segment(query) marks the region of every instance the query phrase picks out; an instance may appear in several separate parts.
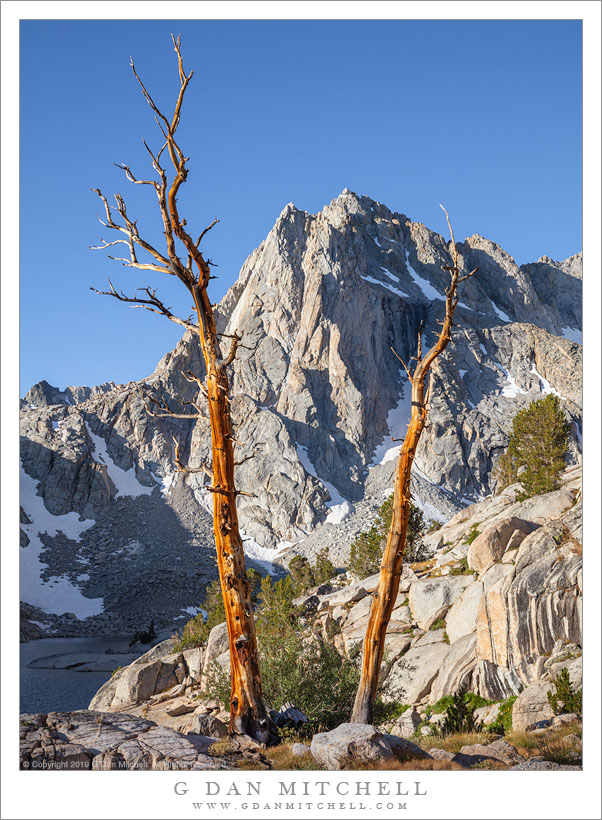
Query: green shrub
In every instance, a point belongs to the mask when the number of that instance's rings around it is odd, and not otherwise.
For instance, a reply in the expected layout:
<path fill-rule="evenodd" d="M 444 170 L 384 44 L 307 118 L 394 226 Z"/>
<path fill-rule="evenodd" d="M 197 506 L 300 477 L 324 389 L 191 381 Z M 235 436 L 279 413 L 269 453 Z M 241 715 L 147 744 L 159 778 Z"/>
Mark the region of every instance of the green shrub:
<path fill-rule="evenodd" d="M 219 577 L 206 586 L 205 598 L 201 607 L 207 612 L 206 619 L 202 612 L 190 619 L 185 625 L 180 633 L 175 634 L 176 641 L 173 651 L 179 652 L 201 646 L 207 641 L 209 634 L 214 627 L 226 620 L 223 598 Z M 256 570 L 249 568 L 246 573 L 249 586 L 249 592 L 252 601 L 255 601 L 262 576 Z"/>
<path fill-rule="evenodd" d="M 430 631 L 434 631 L 445 628 L 446 624 L 445 619 L 437 619 L 430 627 Z"/>
<path fill-rule="evenodd" d="M 513 421 L 513 428 L 507 449 L 500 459 L 496 473 L 500 490 L 519 481 L 524 491 L 518 496 L 519 500 L 553 491 L 560 487 L 560 475 L 564 468 L 570 433 L 570 423 L 565 417 L 559 398 L 553 394 L 549 394 L 517 413 Z"/>
<path fill-rule="evenodd" d="M 336 574 L 336 568 L 329 559 L 328 548 L 325 547 L 317 553 L 315 565 L 312 567 L 306 556 L 300 555 L 296 556 L 290 561 L 288 569 L 290 574 L 294 581 L 297 594 L 302 594 L 311 588 L 325 583 L 332 579 Z"/>
<path fill-rule="evenodd" d="M 295 585 L 296 591 L 300 594 L 313 586 L 314 577 L 312 569 L 306 556 L 302 555 L 296 555 L 289 563 L 288 569 Z"/>
<path fill-rule="evenodd" d="M 427 532 L 432 533 L 437 531 L 441 529 L 442 525 L 442 523 L 438 521 L 434 520 L 432 520 Z"/>
<path fill-rule="evenodd" d="M 385 703 L 381 699 L 377 697 L 373 709 L 373 724 L 378 725 L 392 723 L 404 714 L 412 706 L 409 704 L 404 704 L 395 702 Z"/>
<path fill-rule="evenodd" d="M 473 524 L 469 533 L 466 537 L 464 543 L 471 545 L 476 538 L 477 538 L 480 533 L 478 529 L 478 524 Z"/>
<path fill-rule="evenodd" d="M 336 576 L 337 570 L 330 560 L 329 555 L 328 548 L 326 546 L 316 554 L 316 562 L 314 568 L 314 580 L 316 586 L 326 583 Z"/>
<path fill-rule="evenodd" d="M 392 520 L 393 506 L 393 496 L 391 495 L 383 503 L 379 509 L 374 523 L 368 531 L 360 533 L 352 543 L 349 564 L 349 570 L 360 579 L 379 572 L 383 553 Z M 423 512 L 412 503 L 410 509 L 404 554 L 404 558 L 410 563 L 415 563 L 427 558 L 422 538 L 425 527 Z"/>
<path fill-rule="evenodd" d="M 555 691 L 548 690 L 547 696 L 550 707 L 555 715 L 574 713 L 580 715 L 582 711 L 582 689 L 575 690 L 572 685 L 567 667 L 562 667 L 559 675 L 552 680 Z"/>
<path fill-rule="evenodd" d="M 514 703 L 518 696 L 512 696 L 501 702 L 499 712 L 496 720 L 485 728 L 487 732 L 498 734 L 506 734 L 512 730 L 512 712 Z"/>
<path fill-rule="evenodd" d="M 431 734 L 442 736 L 459 733 L 468 733 L 477 731 L 478 727 L 474 717 L 475 709 L 493 703 L 472 692 L 462 691 L 454 695 L 444 696 L 432 706 L 432 714 L 446 714 L 445 720 L 440 724 L 431 724 Z"/>
<path fill-rule="evenodd" d="M 474 574 L 476 578 L 477 573 L 469 568 L 468 563 L 467 557 L 465 555 L 455 566 L 451 567 L 449 571 L 449 575 L 455 576 L 460 575 Z"/>
<path fill-rule="evenodd" d="M 262 580 L 256 615 L 256 626 L 258 641 L 258 651 L 264 697 L 271 708 L 278 709 L 286 702 L 294 702 L 310 719 L 305 731 L 310 732 L 333 728 L 349 718 L 359 681 L 358 659 L 343 658 L 301 614 L 292 602 L 298 590 L 290 575 L 275 582 L 269 576 Z M 225 705 L 229 700 L 230 687 L 228 673 L 218 668 L 212 670 L 207 688 L 207 695 L 219 698 Z"/>
<path fill-rule="evenodd" d="M 445 719 L 440 727 L 441 734 L 445 736 L 450 734 L 474 732 L 476 727 L 473 713 L 474 709 L 466 700 L 462 692 L 452 696 L 452 699 L 447 708 Z"/>

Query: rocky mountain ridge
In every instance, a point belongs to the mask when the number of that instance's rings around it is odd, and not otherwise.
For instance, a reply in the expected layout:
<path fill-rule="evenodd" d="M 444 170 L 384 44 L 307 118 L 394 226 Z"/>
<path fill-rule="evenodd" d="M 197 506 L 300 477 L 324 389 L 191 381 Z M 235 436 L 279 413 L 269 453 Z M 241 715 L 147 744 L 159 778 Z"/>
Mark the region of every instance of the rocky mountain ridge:
<path fill-rule="evenodd" d="M 414 353 L 421 323 L 429 344 L 442 313 L 449 245 L 441 236 L 374 201 L 346 190 L 315 216 L 287 205 L 264 242 L 245 261 L 238 280 L 218 306 L 219 330 L 244 332 L 244 346 L 232 369 L 232 408 L 241 455 L 255 450 L 255 457 L 240 467 L 237 479 L 241 489 L 253 489 L 255 498 L 240 498 L 239 509 L 249 558 L 273 562 L 275 548 L 310 552 L 323 540 L 342 561 L 350 538 L 362 528 L 390 485 L 396 447 L 390 436 L 403 437 L 409 413 L 407 385 L 391 347 L 407 362 Z M 173 434 L 193 466 L 210 452 L 207 424 L 149 417 L 144 406 L 145 393 L 163 397 L 174 406 L 195 398 L 193 387 L 182 375 L 183 369 L 204 373 L 197 342 L 188 332 L 147 379 L 125 385 L 58 390 L 43 382 L 31 389 L 22 402 L 22 599 L 36 608 L 39 629 L 65 631 L 64 611 L 74 612 L 68 629 L 98 631 L 140 628 L 154 617 L 165 627 L 197 606 L 207 581 L 215 575 L 208 495 L 198 475 L 185 478 L 173 471 Z M 570 462 L 579 462 L 581 421 L 581 254 L 559 263 L 546 258 L 520 267 L 495 243 L 475 235 L 457 245 L 463 267 L 480 271 L 463 285 L 452 346 L 437 363 L 431 411 L 417 456 L 413 494 L 428 516 L 442 521 L 493 490 L 492 468 L 507 442 L 513 415 L 532 400 L 552 391 L 558 394 L 573 425 Z"/>

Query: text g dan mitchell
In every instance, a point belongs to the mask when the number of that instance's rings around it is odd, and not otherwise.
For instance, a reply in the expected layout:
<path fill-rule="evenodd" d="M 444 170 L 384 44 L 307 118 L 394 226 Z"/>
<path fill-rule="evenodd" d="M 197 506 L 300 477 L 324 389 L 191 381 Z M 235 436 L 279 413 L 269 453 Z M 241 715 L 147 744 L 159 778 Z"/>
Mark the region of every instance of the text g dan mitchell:
<path fill-rule="evenodd" d="M 276 795 L 283 797 L 359 797 L 370 796 L 374 797 L 393 796 L 424 796 L 428 793 L 420 781 L 342 781 L 334 782 L 322 780 L 312 781 L 278 781 Z M 204 796 L 212 797 L 223 796 L 242 796 L 251 797 L 262 796 L 262 781 L 240 781 L 221 784 L 212 780 L 194 784 L 192 795 L 186 781 L 177 781 L 174 786 L 175 795 Z M 274 794 L 272 785 L 270 791 Z"/>

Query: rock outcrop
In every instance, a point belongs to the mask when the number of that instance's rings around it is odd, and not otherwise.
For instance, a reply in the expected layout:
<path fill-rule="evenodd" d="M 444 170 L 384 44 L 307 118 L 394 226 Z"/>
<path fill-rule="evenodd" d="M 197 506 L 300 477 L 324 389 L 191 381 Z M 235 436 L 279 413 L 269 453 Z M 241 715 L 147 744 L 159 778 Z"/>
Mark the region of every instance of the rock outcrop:
<path fill-rule="evenodd" d="M 378 769 L 380 764 L 392 760 L 400 760 L 427 759 L 431 756 L 415 743 L 397 736 L 379 732 L 372 726 L 361 724 L 343 723 L 330 732 L 314 734 L 311 744 L 311 754 L 320 765 L 329 770 L 352 769 L 367 763 L 372 764 Z"/>
<path fill-rule="evenodd" d="M 499 702 L 516 695 L 513 711 L 514 728 L 520 730 L 553 718 L 546 695 L 554 679 L 566 666 L 574 689 L 582 688 L 581 673 L 581 503 L 579 499 L 579 471 L 572 468 L 563 473 L 561 490 L 521 502 L 515 502 L 516 487 L 469 507 L 425 540 L 440 543 L 432 560 L 405 568 L 386 638 L 385 656 L 381 671 L 380 695 L 385 703 L 412 705 L 398 718 L 377 730 L 406 739 L 424 724 L 424 707 L 465 689 L 498 704 L 482 708 L 476 717 L 489 726 L 501 712 Z M 214 660 L 227 669 L 228 659 L 225 623 L 213 628 L 205 647 L 174 654 L 172 640 L 162 643 L 109 680 L 94 698 L 89 708 L 126 709 L 131 715 L 143 714 L 161 725 L 186 731 L 197 731 L 194 715 L 211 715 L 227 722 L 217 702 L 207 705 L 202 680 Z M 350 654 L 362 642 L 378 575 L 354 581 L 345 573 L 332 580 L 328 586 L 312 590 L 295 602 L 325 636 L 335 633 L 334 644 L 341 653 Z M 468 543 L 476 525 L 485 533 L 503 531 L 506 553 L 492 565 L 486 559 L 480 572 L 469 568 L 465 558 L 480 538 Z M 514 547 L 510 533 L 522 532 L 519 547 Z M 489 541 L 483 539 L 483 550 L 489 555 Z M 433 722 L 443 718 L 441 714 L 429 716 Z"/>
<path fill-rule="evenodd" d="M 216 740 L 196 734 L 183 734 L 145 719 L 127 714 L 118 714 L 86 710 L 64 713 L 26 714 L 20 715 L 20 769 L 25 770 L 219 770 L 234 768 L 224 760 L 207 753 Z"/>

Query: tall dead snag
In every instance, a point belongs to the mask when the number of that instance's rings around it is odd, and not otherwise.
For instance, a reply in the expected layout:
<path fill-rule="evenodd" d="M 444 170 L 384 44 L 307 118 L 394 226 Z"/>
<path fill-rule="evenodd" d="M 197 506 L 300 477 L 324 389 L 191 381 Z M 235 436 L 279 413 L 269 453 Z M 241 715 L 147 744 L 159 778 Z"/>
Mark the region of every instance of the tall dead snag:
<path fill-rule="evenodd" d="M 169 121 L 160 111 L 138 75 L 132 60 L 132 70 L 161 130 L 164 142 L 157 155 L 145 144 L 158 180 L 139 180 L 127 165 L 120 165 L 130 183 L 154 186 L 164 227 L 165 249 L 160 251 L 140 236 L 136 220 L 130 218 L 121 194 L 115 194 L 116 206 L 110 206 L 100 190 L 94 189 L 103 203 L 106 221 L 100 220 L 104 226 L 125 236 L 111 242 L 101 241 L 100 250 L 120 244 L 128 246 L 129 257 L 119 259 L 127 266 L 177 276 L 192 297 L 196 322 L 175 316 L 150 287 L 138 289 L 138 295 L 129 297 L 115 290 L 109 279 L 110 291 L 103 294 L 162 315 L 198 335 L 207 373 L 206 382 L 189 372 L 184 376 L 195 383 L 207 400 L 212 443 L 212 464 L 193 470 L 182 465 L 176 442 L 175 457 L 176 469 L 181 472 L 207 472 L 212 482 L 207 488 L 213 495 L 213 518 L 219 575 L 224 599 L 229 638 L 231 666 L 231 703 L 229 731 L 231 735 L 248 736 L 259 742 L 267 743 L 274 738 L 274 729 L 263 700 L 258 659 L 255 625 L 236 510 L 236 497 L 242 493 L 235 488 L 234 471 L 234 443 L 230 406 L 228 368 L 235 358 L 241 337 L 235 332 L 227 338 L 228 351 L 222 352 L 224 334 L 217 334 L 214 314 L 207 290 L 210 278 L 210 263 L 200 250 L 201 241 L 217 220 L 205 228 L 195 240 L 186 230 L 186 221 L 178 212 L 177 195 L 188 174 L 185 156 L 174 138 L 180 119 L 183 98 L 193 73 L 185 74 L 180 49 L 180 38 L 172 38 L 177 56 L 180 86 L 173 116 Z M 147 408 L 151 415 L 185 418 L 203 418 L 199 403 L 191 403 L 198 413 L 173 413 L 164 400 L 153 399 L 154 409 Z M 166 149 L 173 168 L 173 178 L 170 183 L 160 159 Z M 178 240 L 186 254 L 180 257 L 176 246 Z M 146 262 L 138 258 L 139 249 L 147 254 Z"/>
<path fill-rule="evenodd" d="M 425 394 L 425 379 L 434 361 L 445 349 L 450 341 L 454 310 L 458 302 L 457 285 L 476 273 L 477 268 L 465 276 L 460 276 L 456 246 L 447 211 L 441 206 L 445 212 L 451 236 L 453 264 L 442 269 L 450 272 L 451 280 L 446 292 L 445 317 L 437 341 L 426 354 L 422 357 L 422 337 L 419 331 L 416 364 L 413 375 L 400 358 L 411 385 L 411 417 L 403 444 L 397 461 L 394 485 L 393 516 L 383 556 L 377 590 L 372 603 L 363 646 L 362 671 L 351 719 L 353 723 L 371 724 L 387 629 L 398 592 L 401 575 L 411 501 L 410 488 L 411 470 L 418 443 L 426 422 L 432 374 Z"/>

